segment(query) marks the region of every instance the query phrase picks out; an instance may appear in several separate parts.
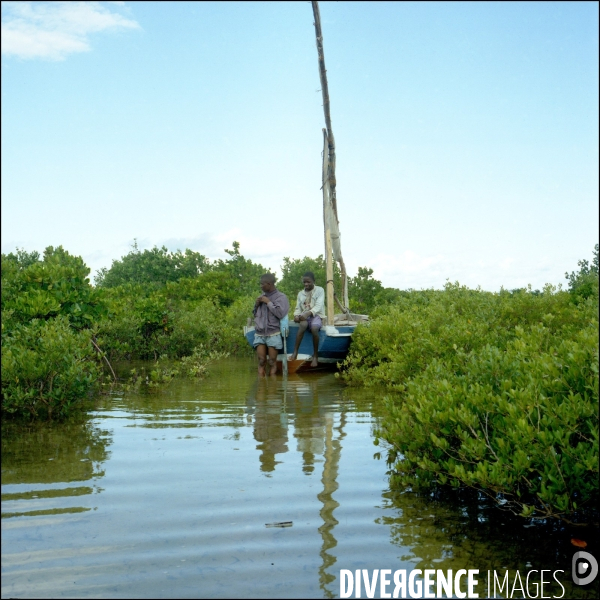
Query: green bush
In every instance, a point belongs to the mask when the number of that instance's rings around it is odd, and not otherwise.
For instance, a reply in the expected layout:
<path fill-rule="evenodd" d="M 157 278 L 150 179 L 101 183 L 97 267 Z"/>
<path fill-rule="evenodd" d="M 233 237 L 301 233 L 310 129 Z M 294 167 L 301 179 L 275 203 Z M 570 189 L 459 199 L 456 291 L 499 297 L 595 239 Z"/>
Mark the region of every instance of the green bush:
<path fill-rule="evenodd" d="M 258 263 L 254 263 L 240 254 L 239 248 L 240 246 L 239 242 L 234 241 L 232 250 L 223 250 L 231 257 L 224 261 L 220 259 L 212 263 L 212 271 L 219 273 L 223 273 L 229 277 L 234 284 L 235 297 L 240 297 L 252 294 L 258 295 L 260 291 L 259 283 L 261 275 L 272 271 Z"/>
<path fill-rule="evenodd" d="M 2 256 L 2 311 L 7 313 L 6 326 L 9 330 L 13 323 L 26 323 L 34 319 L 50 319 L 60 315 L 68 317 L 71 326 L 77 329 L 89 328 L 107 311 L 98 291 L 91 286 L 88 278 L 90 271 L 81 258 L 70 254 L 61 247 L 55 248 L 50 246 L 45 250 L 43 260 L 39 260 L 39 255 L 35 253 L 28 254 L 22 251 Z"/>
<path fill-rule="evenodd" d="M 225 327 L 222 310 L 210 301 L 206 300 L 199 303 L 192 308 L 178 312 L 173 320 L 171 334 L 167 345 L 169 355 L 179 357 L 191 355 L 196 347 L 205 346 L 216 349 L 224 346 L 224 338 L 228 334 L 224 331 Z"/>
<path fill-rule="evenodd" d="M 542 325 L 516 329 L 514 338 L 502 349 L 487 344 L 476 352 L 457 350 L 455 361 L 433 359 L 425 370 L 408 382 L 402 398 L 386 398 L 387 413 L 380 434 L 391 446 L 387 459 L 394 466 L 396 484 L 425 488 L 435 484 L 465 485 L 483 491 L 508 508 L 530 517 L 558 517 L 567 520 L 585 520 L 585 511 L 598 505 L 598 324 L 596 319 L 583 329 L 554 332 Z"/>
<path fill-rule="evenodd" d="M 242 335 L 241 329 L 251 315 L 255 297 L 260 293 L 259 278 L 267 269 L 243 257 L 239 251 L 239 243 L 233 242 L 233 250 L 226 250 L 230 258 L 203 264 L 202 271 L 192 277 L 186 276 L 182 269 L 176 268 L 177 256 L 168 254 L 166 250 L 149 254 L 141 253 L 136 249 L 121 262 L 115 261 L 111 270 L 103 275 L 104 297 L 109 312 L 99 323 L 98 341 L 111 360 L 126 358 L 156 359 L 161 356 L 179 358 L 191 355 L 196 347 L 205 345 L 219 352 L 248 352 L 247 343 Z M 126 263 L 132 267 L 137 264 L 138 275 L 125 276 L 122 266 Z M 136 283 L 142 276 L 150 279 L 144 283 Z M 169 273 L 161 278 L 152 274 Z"/>
<path fill-rule="evenodd" d="M 239 298 L 230 306 L 223 308 L 207 300 L 189 305 L 175 314 L 172 323 L 172 330 L 167 347 L 169 356 L 182 357 L 191 355 L 196 347 L 203 347 L 210 351 L 225 353 L 247 353 L 251 350 L 242 333 L 242 328 L 252 314 L 255 298 L 250 296 Z"/>
<path fill-rule="evenodd" d="M 204 256 L 188 249 L 183 253 L 179 250 L 171 252 L 165 247 L 155 247 L 150 250 L 140 251 L 135 240 L 132 249 L 127 255 L 118 260 L 114 260 L 110 269 L 100 269 L 96 275 L 95 282 L 98 287 L 110 288 L 129 283 L 147 285 L 153 287 L 159 287 L 170 281 L 176 281 L 183 277 L 193 277 L 209 269 L 210 265 L 208 259 Z"/>
<path fill-rule="evenodd" d="M 469 289 L 456 283 L 446 285 L 443 291 L 428 290 L 405 293 L 392 304 L 380 307 L 373 312 L 371 323 L 357 327 L 349 353 L 344 365 L 343 377 L 350 385 L 381 386 L 402 390 L 408 380 L 425 369 L 433 359 L 454 360 L 457 348 L 467 353 L 477 350 L 487 344 L 503 348 L 515 334 L 515 327 L 544 323 L 553 331 L 563 327 L 580 328 L 586 323 L 589 313 L 574 306 L 567 292 L 558 292 L 551 286 L 547 286 L 541 295 L 526 291 L 494 293 Z"/>
<path fill-rule="evenodd" d="M 225 260 L 220 259 L 211 263 L 206 257 L 192 250 L 171 252 L 165 247 L 155 247 L 149 250 L 140 251 L 135 241 L 131 251 L 119 260 L 114 260 L 110 269 L 103 268 L 98 271 L 95 278 L 96 286 L 103 288 L 114 288 L 125 285 L 141 285 L 148 289 L 160 289 L 168 284 L 187 279 L 190 287 L 190 280 L 201 279 L 202 281 L 193 293 L 203 299 L 207 297 L 218 297 L 224 305 L 231 304 L 235 298 L 252 292 L 257 289 L 260 276 L 269 270 L 264 267 L 242 256 L 239 251 L 240 243 L 234 241 L 232 250 L 224 250 L 231 257 Z"/>
<path fill-rule="evenodd" d="M 254 303 L 254 297 L 240 297 L 227 306 L 221 306 L 213 299 L 188 298 L 190 287 L 188 279 L 159 290 L 148 290 L 140 286 L 121 286 L 106 291 L 110 314 L 99 323 L 98 343 L 106 352 L 110 360 L 138 358 L 153 359 L 163 356 L 178 358 L 191 355 L 197 346 L 204 345 L 221 352 L 248 353 L 248 345 L 242 334 L 242 327 L 251 316 Z M 178 294 L 180 284 L 183 288 L 183 294 Z M 195 284 L 192 289 L 197 290 Z"/>
<path fill-rule="evenodd" d="M 232 304 L 239 295 L 238 286 L 238 282 L 227 273 L 214 271 L 202 274 L 194 278 L 184 278 L 174 283 L 168 283 L 164 291 L 165 297 L 179 304 L 206 300 L 210 300 L 220 306 L 228 306 Z"/>
<path fill-rule="evenodd" d="M 596 243 L 593 253 L 593 257 L 591 265 L 586 259 L 578 261 L 579 272 L 564 273 L 569 282 L 569 289 L 573 297 L 574 302 L 578 303 L 589 298 L 594 298 L 598 303 L 599 291 L 599 245 Z"/>
<path fill-rule="evenodd" d="M 42 260 L 36 252 L 29 253 L 19 250 L 14 254 L 2 255 L 2 410 L 5 415 L 54 418 L 64 418 L 78 405 L 94 387 L 100 373 L 96 362 L 97 356 L 91 340 L 95 324 L 107 311 L 100 293 L 92 288 L 88 278 L 89 270 L 80 257 L 72 256 L 61 247 L 47 247 Z"/>
<path fill-rule="evenodd" d="M 357 276 L 349 278 L 349 283 L 348 290 L 350 307 L 353 312 L 360 314 L 368 314 L 376 308 L 377 301 L 384 289 L 382 283 L 372 277 L 373 273 L 373 269 L 359 266 Z"/>
<path fill-rule="evenodd" d="M 256 295 L 249 295 L 237 299 L 231 306 L 227 307 L 224 316 L 224 322 L 225 330 L 221 344 L 216 347 L 221 351 L 239 355 L 252 355 L 254 351 L 249 345 L 242 333 L 242 329 L 252 317 L 252 311 L 255 303 Z"/>
<path fill-rule="evenodd" d="M 30 417 L 61 418 L 71 413 L 94 388 L 99 373 L 90 339 L 91 331 L 76 331 L 70 326 L 68 318 L 63 315 L 47 321 L 35 319 L 26 325 L 18 325 L 12 332 L 12 336 L 4 336 L 2 352 L 2 409 L 4 413 Z"/>
<path fill-rule="evenodd" d="M 109 361 L 124 359 L 129 359 L 143 355 L 145 346 L 145 341 L 142 332 L 142 320 L 141 315 L 133 311 L 123 311 L 118 313 L 114 312 L 107 318 L 103 319 L 99 324 L 99 331 L 97 339 L 98 344 L 105 352 Z"/>
<path fill-rule="evenodd" d="M 597 302 L 592 298 L 574 304 L 572 295 L 547 285 L 542 293 L 520 290 L 495 294 L 448 284 L 445 290 L 403 293 L 392 305 L 378 309 L 370 323 L 357 329 L 342 376 L 351 384 L 385 386 L 397 393 L 386 398 L 386 410 L 379 436 L 389 444 L 388 460 L 393 467 L 395 484 L 423 488 L 447 484 L 472 487 L 487 494 L 506 507 L 525 516 L 585 520 L 598 498 L 598 337 Z"/>

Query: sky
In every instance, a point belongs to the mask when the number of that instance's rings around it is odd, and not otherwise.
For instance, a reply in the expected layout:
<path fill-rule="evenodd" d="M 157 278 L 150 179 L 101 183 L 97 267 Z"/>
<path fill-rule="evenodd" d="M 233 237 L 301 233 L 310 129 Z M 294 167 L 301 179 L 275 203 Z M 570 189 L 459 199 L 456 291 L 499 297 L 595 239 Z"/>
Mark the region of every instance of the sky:
<path fill-rule="evenodd" d="M 1 115 L 1 173 L 2 253 L 60 245 L 83 258 L 93 273 L 129 252 L 135 239 L 141 249 L 164 245 L 171 250 L 190 248 L 214 259 L 227 257 L 224 250 L 239 240 L 243 255 L 277 272 L 284 257 L 298 258 L 323 254 L 321 167 L 323 113 L 311 3 L 301 2 L 2 2 Z M 440 288 L 449 281 L 493 291 L 565 283 L 565 271 L 577 270 L 577 260 L 589 259 L 598 240 L 599 160 L 599 5 L 595 2 L 320 2 L 320 9 L 337 157 L 337 194 L 343 256 L 351 276 L 364 265 L 386 286 L 403 289 Z"/>

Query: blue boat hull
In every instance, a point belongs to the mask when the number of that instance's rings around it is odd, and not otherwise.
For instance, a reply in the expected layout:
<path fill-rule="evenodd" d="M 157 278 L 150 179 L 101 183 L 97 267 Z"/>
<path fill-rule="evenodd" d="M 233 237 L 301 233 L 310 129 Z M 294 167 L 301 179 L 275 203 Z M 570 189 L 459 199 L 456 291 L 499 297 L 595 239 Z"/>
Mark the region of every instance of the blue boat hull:
<path fill-rule="evenodd" d="M 346 358 L 350 344 L 352 334 L 357 326 L 337 326 L 335 327 L 324 327 L 320 330 L 319 335 L 318 358 L 323 359 L 340 361 Z M 301 342 L 299 350 L 299 354 L 313 356 L 313 340 L 310 332 L 306 332 Z M 294 350 L 298 329 L 298 324 L 291 322 L 289 329 L 289 333 L 286 339 L 287 347 L 287 353 L 291 354 Z M 253 346 L 254 338 L 254 328 L 251 328 L 245 332 L 245 336 L 251 346 Z M 278 354 L 283 354 L 283 348 Z"/>

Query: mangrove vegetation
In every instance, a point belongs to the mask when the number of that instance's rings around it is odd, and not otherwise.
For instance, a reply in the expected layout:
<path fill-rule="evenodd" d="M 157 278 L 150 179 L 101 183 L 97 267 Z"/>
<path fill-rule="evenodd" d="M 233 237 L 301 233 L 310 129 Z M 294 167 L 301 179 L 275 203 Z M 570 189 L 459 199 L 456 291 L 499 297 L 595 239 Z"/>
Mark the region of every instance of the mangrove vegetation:
<path fill-rule="evenodd" d="M 493 293 L 448 282 L 443 290 L 401 290 L 384 287 L 365 266 L 348 283 L 351 311 L 370 315 L 370 321 L 357 328 L 348 356 L 338 375 L 349 385 L 372 386 L 385 392 L 385 410 L 376 441 L 385 444 L 392 481 L 397 487 L 430 490 L 448 486 L 472 488 L 495 499 L 500 505 L 526 517 L 556 517 L 575 524 L 597 520 L 598 484 L 598 244 L 591 262 L 580 260 L 577 270 L 566 274 L 568 290 L 547 285 L 543 290 L 521 289 Z M 85 261 L 61 248 L 48 247 L 43 254 L 21 250 L 2 256 L 2 417 L 63 420 L 85 407 L 87 401 L 118 380 L 112 365 L 135 359 L 152 361 L 153 367 L 144 379 L 133 369 L 128 383 L 158 385 L 178 376 L 205 377 L 209 363 L 219 357 L 252 353 L 240 331 L 251 315 L 260 275 L 271 270 L 244 257 L 236 241 L 225 259 L 213 261 L 193 250 L 171 252 L 165 247 L 141 251 L 136 243 L 127 255 L 97 273 L 93 285 Z M 325 282 L 325 260 L 321 257 L 284 260 L 278 286 L 293 302 L 305 270 L 314 271 L 318 282 Z"/>

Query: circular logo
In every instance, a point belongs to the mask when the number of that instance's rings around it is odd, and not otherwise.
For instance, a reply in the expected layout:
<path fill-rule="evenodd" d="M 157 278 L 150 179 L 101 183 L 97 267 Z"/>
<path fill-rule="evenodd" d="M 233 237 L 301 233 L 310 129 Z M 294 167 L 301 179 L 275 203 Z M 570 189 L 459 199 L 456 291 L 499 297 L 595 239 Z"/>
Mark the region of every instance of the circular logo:
<path fill-rule="evenodd" d="M 581 586 L 586 585 L 594 581 L 598 573 L 598 564 L 594 556 L 587 552 L 579 551 L 573 555 L 572 564 L 572 577 L 575 584 Z"/>

